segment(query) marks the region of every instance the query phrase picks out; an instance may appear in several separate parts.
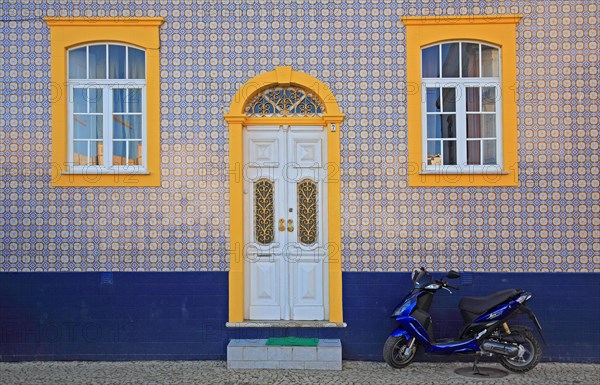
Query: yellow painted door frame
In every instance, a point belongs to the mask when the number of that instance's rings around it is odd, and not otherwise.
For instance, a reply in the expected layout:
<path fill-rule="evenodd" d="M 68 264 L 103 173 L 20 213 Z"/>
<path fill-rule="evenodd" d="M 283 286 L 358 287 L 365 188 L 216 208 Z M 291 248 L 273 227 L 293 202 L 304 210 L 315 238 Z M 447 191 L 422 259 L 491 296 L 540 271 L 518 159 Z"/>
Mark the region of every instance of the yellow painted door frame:
<path fill-rule="evenodd" d="M 244 244 L 244 222 L 245 218 L 243 192 L 244 183 L 243 146 L 243 128 L 252 125 L 321 125 L 326 127 L 328 160 L 327 174 L 328 202 L 328 253 L 327 257 L 329 280 L 329 322 L 343 322 L 342 299 L 341 252 L 340 169 L 340 125 L 344 118 L 339 109 L 336 98 L 328 87 L 318 79 L 303 72 L 295 71 L 290 66 L 281 66 L 272 71 L 256 76 L 243 85 L 234 96 L 228 113 L 224 117 L 228 124 L 229 132 L 230 217 L 230 246 L 229 295 L 229 322 L 244 322 Z M 304 88 L 318 96 L 325 106 L 325 112 L 322 116 L 298 118 L 280 117 L 248 117 L 244 110 L 246 103 L 262 90 L 273 87 L 290 85 Z"/>

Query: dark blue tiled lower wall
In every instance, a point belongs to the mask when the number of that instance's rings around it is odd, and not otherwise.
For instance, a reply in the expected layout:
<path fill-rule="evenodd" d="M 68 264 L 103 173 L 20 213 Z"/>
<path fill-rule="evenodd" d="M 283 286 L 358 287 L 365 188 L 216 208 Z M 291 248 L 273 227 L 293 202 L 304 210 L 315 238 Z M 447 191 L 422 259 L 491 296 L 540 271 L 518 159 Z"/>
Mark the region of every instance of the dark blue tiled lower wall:
<path fill-rule="evenodd" d="M 226 359 L 226 343 L 231 338 L 262 338 L 287 335 L 342 339 L 344 360 L 381 360 L 382 346 L 395 324 L 387 315 L 410 288 L 409 273 L 343 273 L 345 329 L 227 329 L 228 277 L 226 272 L 180 273 L 0 273 L 0 361 L 38 360 L 73 360 Z M 529 303 L 540 319 L 549 345 L 544 350 L 544 361 L 600 362 L 600 274 L 568 273 L 474 273 L 462 275 L 460 292 L 451 295 L 445 292 L 438 294 L 432 309 L 437 337 L 453 337 L 462 325 L 456 305 L 461 295 L 482 295 L 505 288 L 524 288 L 535 295 Z M 419 359 L 432 359 L 421 355 Z"/>

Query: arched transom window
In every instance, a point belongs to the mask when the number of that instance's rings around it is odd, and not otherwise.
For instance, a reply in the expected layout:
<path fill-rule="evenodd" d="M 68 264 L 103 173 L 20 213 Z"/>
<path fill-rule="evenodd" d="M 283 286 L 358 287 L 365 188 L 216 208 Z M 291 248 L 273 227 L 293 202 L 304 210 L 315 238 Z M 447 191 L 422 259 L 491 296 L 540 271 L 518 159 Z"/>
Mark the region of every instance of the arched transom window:
<path fill-rule="evenodd" d="M 277 87 L 269 88 L 260 92 L 247 103 L 245 108 L 245 112 L 248 117 L 309 117 L 322 116 L 325 111 L 323 104 L 317 96 L 302 88 L 293 86 L 286 87 Z"/>

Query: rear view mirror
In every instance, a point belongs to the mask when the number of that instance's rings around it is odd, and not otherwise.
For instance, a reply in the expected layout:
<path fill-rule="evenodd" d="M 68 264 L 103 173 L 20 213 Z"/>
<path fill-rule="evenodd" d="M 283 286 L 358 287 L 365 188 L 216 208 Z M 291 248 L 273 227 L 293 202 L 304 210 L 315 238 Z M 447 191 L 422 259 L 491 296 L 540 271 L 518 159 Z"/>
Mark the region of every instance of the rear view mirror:
<path fill-rule="evenodd" d="M 460 278 L 460 274 L 457 272 L 453 270 L 451 270 L 445 275 L 450 279 L 455 279 Z"/>

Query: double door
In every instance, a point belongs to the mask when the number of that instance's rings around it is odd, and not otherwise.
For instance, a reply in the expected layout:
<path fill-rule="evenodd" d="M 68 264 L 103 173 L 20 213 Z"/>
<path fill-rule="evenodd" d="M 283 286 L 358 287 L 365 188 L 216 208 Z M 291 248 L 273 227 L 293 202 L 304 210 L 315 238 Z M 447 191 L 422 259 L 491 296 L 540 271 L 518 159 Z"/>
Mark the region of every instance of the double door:
<path fill-rule="evenodd" d="M 245 208 L 244 223 L 246 244 L 244 248 L 245 266 L 245 318 L 252 320 L 323 320 L 328 317 L 326 289 L 328 285 L 326 269 L 326 221 L 327 203 L 326 178 L 327 171 L 325 131 L 323 126 L 274 126 L 258 127 L 252 126 L 244 129 L 244 190 Z"/>

